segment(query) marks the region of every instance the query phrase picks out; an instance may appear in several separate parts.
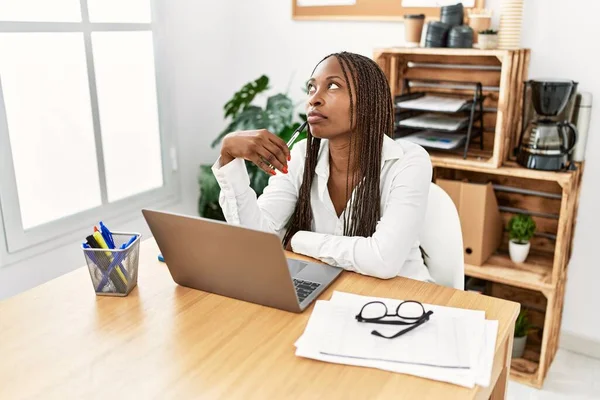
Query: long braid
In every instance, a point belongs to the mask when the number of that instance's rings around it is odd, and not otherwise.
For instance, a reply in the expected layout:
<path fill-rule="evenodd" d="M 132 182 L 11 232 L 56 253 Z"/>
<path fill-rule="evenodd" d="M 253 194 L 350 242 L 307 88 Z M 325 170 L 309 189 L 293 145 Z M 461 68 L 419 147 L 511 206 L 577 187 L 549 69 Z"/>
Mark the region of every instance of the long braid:
<path fill-rule="evenodd" d="M 350 95 L 350 118 L 351 128 L 349 164 L 352 159 L 355 171 L 348 170 L 346 184 L 346 200 L 353 199 L 345 211 L 344 222 L 344 236 L 372 237 L 381 215 L 380 203 L 381 199 L 380 186 L 380 177 L 382 150 L 384 134 L 392 137 L 394 117 L 393 103 L 388 82 L 383 72 L 375 62 L 364 56 L 352 53 L 342 52 L 325 57 L 322 61 L 332 56 L 336 57 L 340 63 Z M 299 230 L 311 231 L 313 217 L 310 204 L 310 194 L 320 147 L 320 139 L 313 137 L 308 128 L 307 147 L 303 179 L 295 209 L 288 223 L 288 228 L 283 240 L 286 245 Z M 355 94 L 350 88 L 355 87 Z M 353 196 L 349 193 L 353 188 Z"/>

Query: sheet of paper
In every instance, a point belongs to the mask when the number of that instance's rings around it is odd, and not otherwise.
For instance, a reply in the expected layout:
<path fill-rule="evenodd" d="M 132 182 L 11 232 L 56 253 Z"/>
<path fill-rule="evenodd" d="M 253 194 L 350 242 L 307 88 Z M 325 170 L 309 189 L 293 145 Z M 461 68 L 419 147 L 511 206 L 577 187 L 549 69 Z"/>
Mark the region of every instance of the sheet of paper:
<path fill-rule="evenodd" d="M 297 5 L 301 7 L 316 6 L 335 6 L 352 5 L 356 5 L 356 0 L 297 0 Z"/>
<path fill-rule="evenodd" d="M 426 113 L 418 116 L 405 119 L 399 122 L 400 126 L 425 129 L 437 129 L 449 131 L 455 131 L 465 126 L 468 122 L 469 118 L 465 116 L 452 116 L 441 114 Z"/>
<path fill-rule="evenodd" d="M 469 358 L 468 366 L 472 369 L 472 372 L 475 377 L 481 350 L 484 341 L 485 317 L 485 312 L 478 310 L 469 310 L 428 304 L 424 304 L 425 310 L 431 310 L 434 312 L 432 320 L 424 325 L 426 325 L 437 320 L 460 319 L 460 323 L 465 329 L 460 333 L 466 341 L 457 342 L 458 349 L 463 349 L 463 354 L 467 354 Z M 359 310 L 365 304 L 372 301 L 380 301 L 384 303 L 388 309 L 395 309 L 401 300 L 395 300 L 376 297 L 362 296 L 344 292 L 334 291 L 330 303 L 344 305 Z M 413 331 L 415 334 L 420 327 Z M 444 342 L 442 337 L 443 345 L 449 345 Z"/>
<path fill-rule="evenodd" d="M 490 320 L 485 320 L 486 334 L 486 342 L 482 352 L 483 356 L 480 359 L 480 364 L 477 369 L 477 373 L 474 380 L 471 370 L 451 369 L 437 367 L 423 366 L 380 361 L 362 360 L 336 356 L 329 356 L 305 347 L 297 347 L 296 355 L 302 357 L 327 362 L 348 365 L 368 367 L 384 370 L 397 373 L 401 373 L 449 383 L 471 388 L 476 384 L 487 388 L 490 384 L 498 325 L 498 321 Z"/>
<path fill-rule="evenodd" d="M 453 5 L 458 3 L 462 3 L 464 7 L 475 7 L 475 0 L 402 0 L 402 7 L 437 7 L 449 5 Z"/>
<path fill-rule="evenodd" d="M 324 354 L 319 350 L 324 341 L 330 340 L 338 334 L 331 327 L 331 308 L 327 311 L 328 303 L 359 309 L 367 302 L 376 300 L 383 301 L 389 307 L 397 304 L 398 300 L 362 296 L 341 292 L 334 292 L 330 302 L 324 301 L 317 302 L 305 331 L 296 343 L 297 350 L 295 355 L 327 362 L 376 368 L 393 372 L 408 374 L 468 387 L 472 387 L 476 384 L 486 387 L 490 384 L 492 366 L 498 328 L 498 321 L 484 321 L 485 315 L 484 311 L 460 309 L 433 305 L 423 305 L 428 309 L 432 309 L 438 315 L 442 314 L 462 319 L 462 323 L 466 325 L 469 338 L 469 360 L 470 368 L 465 369 L 437 367 L 387 361 L 371 360 Z M 337 307 L 338 314 L 346 314 L 349 312 L 343 307 Z M 357 310 L 351 310 L 355 314 Z"/>
<path fill-rule="evenodd" d="M 363 360 L 346 357 L 335 356 L 323 354 L 318 350 L 320 346 L 320 342 L 331 335 L 330 325 L 327 313 L 322 313 L 319 310 L 326 301 L 318 301 L 315 305 L 313 312 L 304 333 L 296 343 L 296 356 L 340 364 L 375 368 L 397 373 L 402 373 L 454 384 L 470 388 L 474 387 L 475 382 L 473 374 L 468 370 L 425 366 L 392 362 L 369 360 Z"/>
<path fill-rule="evenodd" d="M 357 311 L 354 307 L 343 304 L 330 302 L 321 304 L 320 312 L 328 315 L 330 335 L 319 342 L 319 351 L 323 354 L 373 360 L 467 369 L 471 367 L 469 349 L 469 332 L 465 324 L 459 324 L 455 318 L 433 314 L 430 320 L 417 328 L 407 333 L 400 338 L 391 340 L 382 338 L 372 335 L 371 331 L 376 330 L 387 336 L 391 336 L 400 330 L 407 327 L 378 325 L 358 322 L 354 317 Z M 388 309 L 395 309 L 397 305 L 391 304 Z"/>
<path fill-rule="evenodd" d="M 426 95 L 416 99 L 403 101 L 396 103 L 396 106 L 403 109 L 408 109 L 430 111 L 448 112 L 451 113 L 459 111 L 467 102 L 467 100 L 456 98 L 438 96 Z"/>
<path fill-rule="evenodd" d="M 484 340 L 481 351 L 481 355 L 479 359 L 480 362 L 477 368 L 478 372 L 476 379 L 476 384 L 487 388 L 490 384 L 497 338 L 498 328 L 498 320 L 486 320 Z"/>
<path fill-rule="evenodd" d="M 456 148 L 463 145 L 466 139 L 467 134 L 452 133 L 448 133 L 432 131 L 427 130 L 404 136 L 398 139 L 401 140 L 407 140 L 424 147 L 429 148 L 448 150 Z"/>

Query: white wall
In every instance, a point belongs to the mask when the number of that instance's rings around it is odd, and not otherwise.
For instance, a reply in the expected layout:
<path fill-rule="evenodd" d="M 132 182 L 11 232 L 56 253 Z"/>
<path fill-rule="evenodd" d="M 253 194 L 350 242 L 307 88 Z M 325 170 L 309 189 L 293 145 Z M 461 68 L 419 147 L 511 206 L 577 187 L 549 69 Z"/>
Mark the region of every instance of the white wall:
<path fill-rule="evenodd" d="M 530 69 L 530 77 L 551 77 L 572 79 L 579 82 L 579 90 L 591 92 L 594 97 L 593 111 L 586 153 L 586 161 L 575 233 L 572 256 L 569 268 L 562 328 L 563 336 L 574 337 L 600 342 L 600 319 L 592 316 L 597 316 L 600 305 L 600 291 L 597 286 L 600 281 L 600 262 L 597 251 L 600 214 L 596 211 L 600 198 L 600 188 L 597 183 L 600 179 L 600 138 L 598 134 L 600 127 L 600 79 L 597 66 L 600 61 L 599 47 L 592 44 L 597 31 L 598 21 L 596 16 L 600 14 L 600 2 L 583 0 L 567 2 L 559 0 L 527 0 L 525 8 L 524 34 L 522 45 L 532 49 Z"/>

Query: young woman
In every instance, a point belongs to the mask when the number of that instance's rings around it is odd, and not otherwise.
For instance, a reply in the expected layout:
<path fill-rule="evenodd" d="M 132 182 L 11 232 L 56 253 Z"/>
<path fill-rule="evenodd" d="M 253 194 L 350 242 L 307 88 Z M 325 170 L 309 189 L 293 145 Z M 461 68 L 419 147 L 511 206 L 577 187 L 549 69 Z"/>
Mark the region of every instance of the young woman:
<path fill-rule="evenodd" d="M 421 255 L 418 236 L 425 214 L 432 169 L 429 157 L 424 149 L 407 141 L 396 142 L 391 139 L 394 123 L 394 108 L 387 79 L 375 62 L 361 55 L 345 52 L 329 55 L 317 65 L 308 83 L 306 110 L 308 116 L 307 139 L 294 145 L 291 152 L 280 138 L 265 130 L 232 132 L 223 140 L 220 157 L 212 168 L 221 188 L 220 203 L 228 222 L 278 234 L 287 249 L 351 271 L 382 278 L 402 276 L 420 280 L 432 281 Z M 250 186 L 244 160 L 253 162 L 272 176 L 259 199 Z"/>

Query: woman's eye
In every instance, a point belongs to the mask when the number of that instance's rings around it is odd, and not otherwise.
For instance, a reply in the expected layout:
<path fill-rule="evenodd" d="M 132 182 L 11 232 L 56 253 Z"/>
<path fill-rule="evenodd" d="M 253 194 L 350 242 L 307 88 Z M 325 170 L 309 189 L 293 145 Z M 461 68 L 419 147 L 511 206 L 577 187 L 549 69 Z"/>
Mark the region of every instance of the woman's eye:
<path fill-rule="evenodd" d="M 314 92 L 315 90 L 315 89 L 314 85 L 308 85 L 307 88 L 307 92 L 310 93 Z"/>
<path fill-rule="evenodd" d="M 339 85 L 337 83 L 333 82 L 331 82 L 328 87 L 330 88 L 328 89 L 339 89 Z"/>

